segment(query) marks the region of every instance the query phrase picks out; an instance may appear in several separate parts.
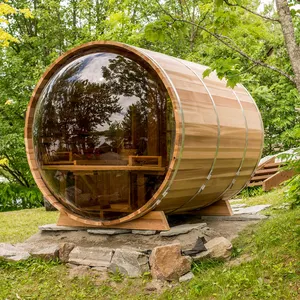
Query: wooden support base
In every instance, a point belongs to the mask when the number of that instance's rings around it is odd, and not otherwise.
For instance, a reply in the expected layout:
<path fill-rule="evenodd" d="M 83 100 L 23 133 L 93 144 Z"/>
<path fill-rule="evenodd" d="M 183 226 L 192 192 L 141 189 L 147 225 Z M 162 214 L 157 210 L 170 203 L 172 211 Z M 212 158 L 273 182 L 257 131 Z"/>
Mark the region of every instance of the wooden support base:
<path fill-rule="evenodd" d="M 229 216 L 233 215 L 233 213 L 230 204 L 228 200 L 219 200 L 211 205 L 206 207 L 199 210 L 192 211 L 188 212 L 176 212 L 175 214 L 193 215 L 202 216 Z"/>
<path fill-rule="evenodd" d="M 233 213 L 230 204 L 228 200 L 219 200 L 211 205 L 202 209 L 198 211 L 199 213 L 199 215 L 206 216 L 229 216 L 233 215 Z"/>
<path fill-rule="evenodd" d="M 145 215 L 137 219 L 123 223 L 115 225 L 107 226 L 99 225 L 101 226 L 96 226 L 88 225 L 76 220 L 72 219 L 68 215 L 65 211 L 60 211 L 59 220 L 58 218 L 57 225 L 60 226 L 81 227 L 92 228 L 112 228 L 123 229 L 146 230 L 151 230 L 166 231 L 170 229 L 168 222 L 165 215 L 163 211 L 152 211 Z"/>

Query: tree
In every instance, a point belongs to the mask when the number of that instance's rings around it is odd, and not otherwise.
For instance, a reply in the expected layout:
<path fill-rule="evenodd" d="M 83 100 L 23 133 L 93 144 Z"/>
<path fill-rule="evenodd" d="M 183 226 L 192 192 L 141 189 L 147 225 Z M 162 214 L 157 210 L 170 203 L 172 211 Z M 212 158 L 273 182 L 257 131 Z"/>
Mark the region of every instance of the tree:
<path fill-rule="evenodd" d="M 10 43 L 15 42 L 13 43 L 18 43 L 18 39 L 5 30 L 5 28 L 9 23 L 8 17 L 11 15 L 18 14 L 18 13 L 22 14 L 27 18 L 32 18 L 32 15 L 29 9 L 20 9 L 18 10 L 13 7 L 7 3 L 8 1 L 9 0 L 4 0 L 4 2 L 0 4 L 0 47 L 8 47 Z M 5 24 L 5 26 L 2 25 Z"/>

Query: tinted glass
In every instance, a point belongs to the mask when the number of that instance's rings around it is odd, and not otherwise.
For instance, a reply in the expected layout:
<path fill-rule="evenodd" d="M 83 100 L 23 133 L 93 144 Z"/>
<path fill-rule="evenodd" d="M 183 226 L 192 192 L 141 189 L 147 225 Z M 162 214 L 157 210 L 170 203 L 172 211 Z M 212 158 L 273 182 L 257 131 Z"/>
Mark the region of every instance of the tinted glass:
<path fill-rule="evenodd" d="M 39 99 L 35 113 L 33 130 L 35 154 L 39 163 L 41 175 L 48 187 L 61 203 L 78 214 L 94 219 L 110 220 L 124 216 L 139 208 L 152 198 L 164 179 L 173 149 L 174 119 L 171 101 L 163 85 L 153 72 L 131 59 L 114 53 L 92 53 L 76 59 L 64 67 L 50 79 Z"/>

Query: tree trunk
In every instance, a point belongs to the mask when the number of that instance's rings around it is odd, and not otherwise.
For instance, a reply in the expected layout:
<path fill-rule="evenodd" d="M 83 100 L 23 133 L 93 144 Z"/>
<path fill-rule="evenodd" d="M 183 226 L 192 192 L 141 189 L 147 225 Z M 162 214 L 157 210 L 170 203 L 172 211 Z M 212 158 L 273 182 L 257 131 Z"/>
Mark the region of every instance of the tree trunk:
<path fill-rule="evenodd" d="M 300 94 L 300 48 L 296 41 L 295 36 L 294 28 L 290 11 L 287 0 L 276 0 L 276 4 L 279 17 L 287 49 L 295 77 L 294 81 Z"/>

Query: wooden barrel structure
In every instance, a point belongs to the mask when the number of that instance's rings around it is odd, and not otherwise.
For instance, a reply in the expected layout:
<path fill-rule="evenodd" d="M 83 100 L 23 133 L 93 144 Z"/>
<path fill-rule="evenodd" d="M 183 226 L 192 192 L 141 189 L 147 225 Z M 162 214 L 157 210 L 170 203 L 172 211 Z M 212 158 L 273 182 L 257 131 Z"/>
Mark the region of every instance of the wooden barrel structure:
<path fill-rule="evenodd" d="M 238 193 L 249 181 L 260 159 L 263 145 L 263 124 L 258 108 L 246 89 L 240 84 L 233 89 L 226 87 L 226 82 L 221 80 L 213 73 L 204 79 L 202 75 L 207 67 L 177 58 L 116 42 L 100 41 L 85 44 L 66 52 L 51 65 L 39 81 L 33 93 L 27 110 L 25 132 L 26 151 L 31 171 L 38 186 L 46 199 L 71 221 L 67 224 L 104 227 L 129 227 L 132 222 L 134 228 L 154 228 L 155 212 L 170 214 L 200 213 L 219 214 L 217 205 Z"/>

